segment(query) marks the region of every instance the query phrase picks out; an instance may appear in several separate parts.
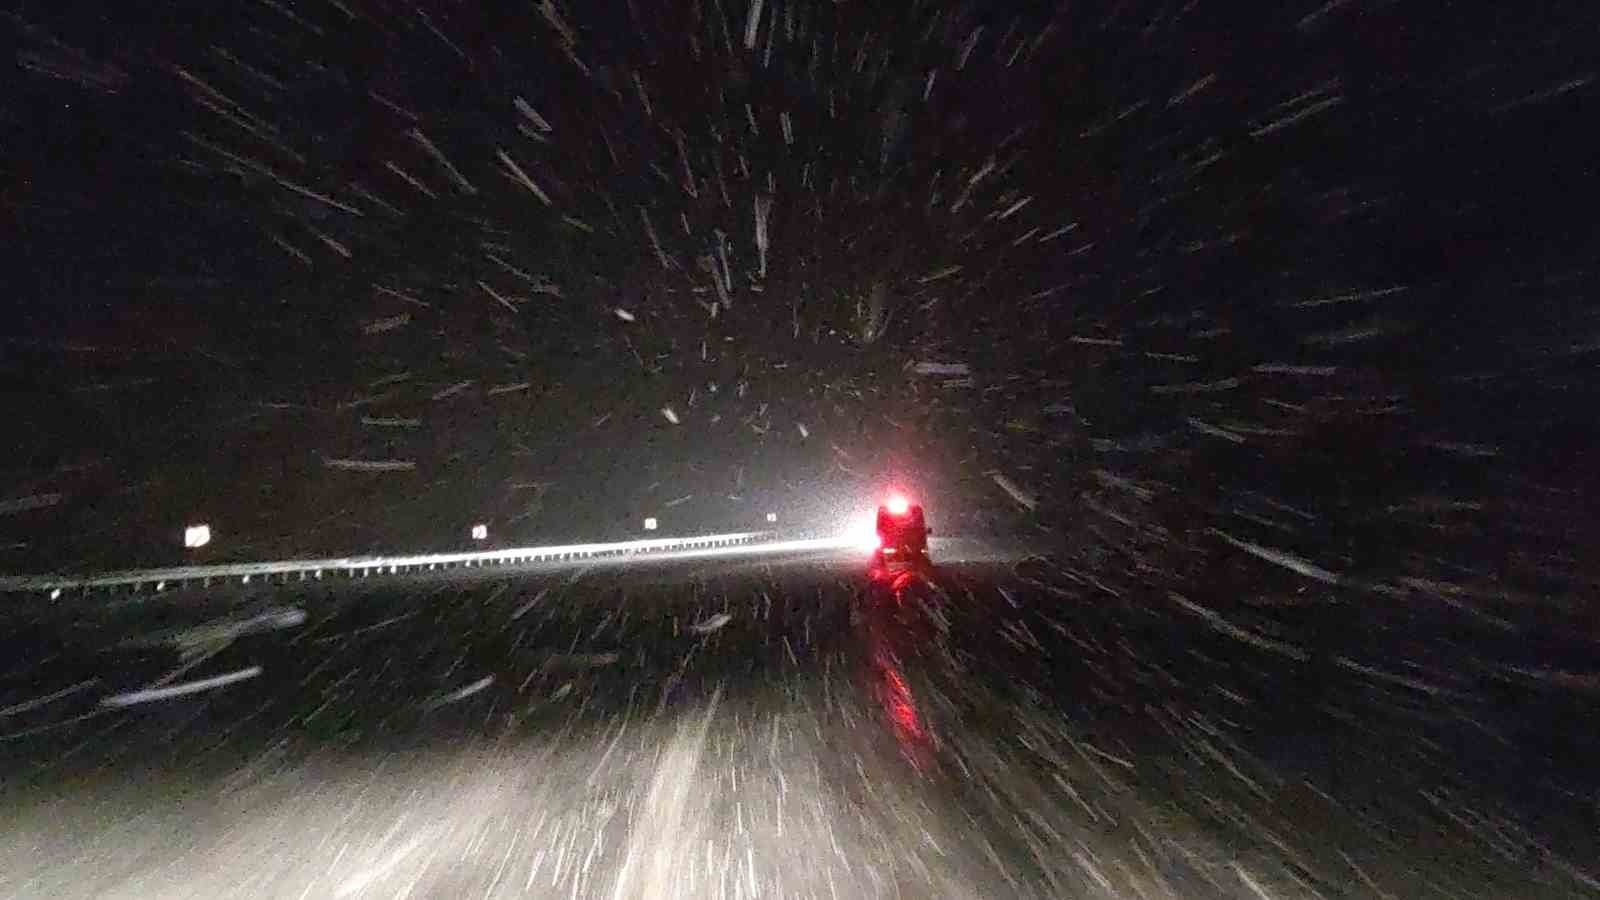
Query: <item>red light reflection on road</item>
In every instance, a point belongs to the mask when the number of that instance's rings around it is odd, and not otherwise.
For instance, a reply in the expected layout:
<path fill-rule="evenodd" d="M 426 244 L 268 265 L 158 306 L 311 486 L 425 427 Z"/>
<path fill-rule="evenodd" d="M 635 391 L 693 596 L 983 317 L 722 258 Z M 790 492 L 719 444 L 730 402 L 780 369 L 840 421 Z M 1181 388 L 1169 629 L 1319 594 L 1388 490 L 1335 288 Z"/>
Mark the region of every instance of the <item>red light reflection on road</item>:
<path fill-rule="evenodd" d="M 912 694 L 901 673 L 892 663 L 880 660 L 880 670 L 886 709 L 902 743 L 913 742 L 920 744 L 926 740 L 926 733 Z"/>
<path fill-rule="evenodd" d="M 900 661 L 901 650 L 896 647 L 906 641 L 907 635 L 899 635 L 898 613 L 909 601 L 904 592 L 919 578 L 916 572 L 875 569 L 872 574 L 874 583 L 872 593 L 878 600 L 869 604 L 860 620 L 871 670 L 868 674 L 869 689 L 880 707 L 901 752 L 916 769 L 925 771 L 935 766 L 931 735 Z"/>
<path fill-rule="evenodd" d="M 885 562 L 876 560 L 868 572 L 868 577 L 874 581 L 884 583 L 892 595 L 897 604 L 902 601 L 904 591 L 918 577 L 918 573 L 913 570 L 892 568 Z"/>

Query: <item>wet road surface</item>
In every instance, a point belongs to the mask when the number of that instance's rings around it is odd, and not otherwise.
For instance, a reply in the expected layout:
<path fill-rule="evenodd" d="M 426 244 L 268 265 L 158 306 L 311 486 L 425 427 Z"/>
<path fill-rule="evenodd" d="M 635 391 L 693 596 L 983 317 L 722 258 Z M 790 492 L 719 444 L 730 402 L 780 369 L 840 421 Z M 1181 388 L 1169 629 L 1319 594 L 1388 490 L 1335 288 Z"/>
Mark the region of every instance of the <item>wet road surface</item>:
<path fill-rule="evenodd" d="M 1249 604 L 1174 594 L 1131 596 L 1044 558 L 1005 563 L 949 552 L 928 576 L 871 581 L 859 559 L 836 555 L 584 569 L 462 581 L 440 579 L 182 594 L 117 606 L 62 605 L 11 597 L 0 680 L 0 896 L 141 898 L 492 897 L 1070 897 L 1074 898 L 1579 897 L 1600 894 L 1595 727 L 1600 685 L 1588 640 L 1536 606 L 1479 603 L 1464 617 L 1461 598 L 1304 592 Z"/>

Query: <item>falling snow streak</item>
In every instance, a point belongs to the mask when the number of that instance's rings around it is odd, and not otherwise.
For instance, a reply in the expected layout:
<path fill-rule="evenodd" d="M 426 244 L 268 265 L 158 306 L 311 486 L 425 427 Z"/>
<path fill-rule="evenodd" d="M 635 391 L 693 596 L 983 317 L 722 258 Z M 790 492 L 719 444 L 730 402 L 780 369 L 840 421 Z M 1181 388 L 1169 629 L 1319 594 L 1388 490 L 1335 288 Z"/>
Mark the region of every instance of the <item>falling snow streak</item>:
<path fill-rule="evenodd" d="M 324 465 L 331 469 L 348 471 L 382 473 L 412 471 L 416 469 L 416 462 L 407 460 L 374 460 L 335 458 L 324 458 Z"/>
<path fill-rule="evenodd" d="M 547 194 L 526 174 L 518 163 L 503 150 L 496 150 L 497 156 L 500 160 L 509 169 L 512 176 L 547 206 L 551 206 L 551 201 Z"/>
<path fill-rule="evenodd" d="M 63 500 L 63 495 L 59 493 L 44 493 L 34 495 L 8 498 L 0 501 L 0 515 L 11 515 L 54 507 Z"/>
<path fill-rule="evenodd" d="M 234 163 L 244 166 L 265 176 L 287 190 L 337 210 L 356 216 L 363 216 L 362 212 L 325 194 L 303 186 L 275 172 L 264 164 L 258 161 L 240 156 L 192 134 L 185 132 L 185 137 L 195 144 L 210 150 Z"/>
<path fill-rule="evenodd" d="M 157 688 L 152 688 L 106 697 L 101 701 L 102 705 L 110 707 L 126 707 L 178 698 L 207 692 L 255 678 L 263 672 L 260 666 L 253 666 L 246 669 L 209 678 Z"/>

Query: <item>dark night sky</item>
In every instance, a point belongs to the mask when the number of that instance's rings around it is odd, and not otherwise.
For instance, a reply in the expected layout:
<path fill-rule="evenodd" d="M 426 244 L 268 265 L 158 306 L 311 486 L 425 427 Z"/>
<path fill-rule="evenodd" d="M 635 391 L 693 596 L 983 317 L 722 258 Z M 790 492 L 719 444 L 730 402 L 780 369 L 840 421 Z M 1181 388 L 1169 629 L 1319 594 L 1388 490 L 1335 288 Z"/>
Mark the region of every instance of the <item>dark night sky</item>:
<path fill-rule="evenodd" d="M 1597 16 L 1584 5 L 1422 5 L 1361 0 L 1255 4 L 765 2 L 748 50 L 746 2 L 406 4 L 344 0 L 229 4 L 28 4 L 5 18 L 15 70 L 0 109 L 8 279 L 0 370 L 6 437 L 0 445 L 0 572 L 175 562 L 174 529 L 199 516 L 219 528 L 215 559 L 449 546 L 480 516 L 509 539 L 604 537 L 675 497 L 697 528 L 746 523 L 763 502 L 866 489 L 891 477 L 932 488 L 931 518 L 955 528 L 1048 531 L 1085 550 L 1108 584 L 1254 584 L 1228 537 L 1376 585 L 1409 577 L 1538 593 L 1572 593 L 1593 577 L 1597 320 L 1593 295 Z M 412 471 L 364 473 L 328 467 L 327 459 L 409 460 Z M 918 360 L 968 364 L 970 380 L 916 375 Z M 1037 499 L 1030 511 L 1000 488 L 995 473 Z M 763 275 L 756 206 L 770 203 Z"/>

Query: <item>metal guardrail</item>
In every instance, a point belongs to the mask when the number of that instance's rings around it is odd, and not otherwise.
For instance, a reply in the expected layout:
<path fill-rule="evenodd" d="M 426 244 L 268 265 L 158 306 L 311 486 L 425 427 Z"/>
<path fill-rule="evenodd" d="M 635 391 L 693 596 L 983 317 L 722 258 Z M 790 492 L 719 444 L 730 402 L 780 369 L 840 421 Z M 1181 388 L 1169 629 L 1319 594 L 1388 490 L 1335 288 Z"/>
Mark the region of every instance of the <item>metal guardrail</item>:
<path fill-rule="evenodd" d="M 754 545 L 771 536 L 772 532 L 748 532 L 681 538 L 668 538 L 619 542 L 512 548 L 486 551 L 394 556 L 377 556 L 295 560 L 121 571 L 89 576 L 0 576 L 0 592 L 41 592 L 56 600 L 67 594 L 90 594 L 100 591 L 136 593 L 148 590 L 158 592 L 197 585 L 277 583 L 363 578 L 374 576 L 608 559 L 651 554 L 722 550 Z"/>

